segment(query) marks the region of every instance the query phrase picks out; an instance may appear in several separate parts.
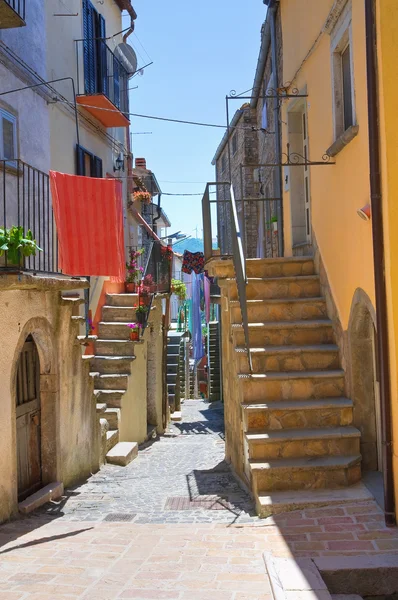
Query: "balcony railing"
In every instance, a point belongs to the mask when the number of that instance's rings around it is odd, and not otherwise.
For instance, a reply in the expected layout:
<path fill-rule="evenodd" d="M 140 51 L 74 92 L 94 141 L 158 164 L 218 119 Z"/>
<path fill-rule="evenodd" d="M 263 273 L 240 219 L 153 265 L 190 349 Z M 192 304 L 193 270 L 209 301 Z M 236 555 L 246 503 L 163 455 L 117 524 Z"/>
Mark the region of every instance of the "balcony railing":
<path fill-rule="evenodd" d="M 0 0 L 0 29 L 3 29 L 19 27 L 26 25 L 25 20 L 25 0 Z"/>
<path fill-rule="evenodd" d="M 57 234 L 53 214 L 49 185 L 49 175 L 19 160 L 0 160 L 0 229 L 16 227 L 22 227 L 24 235 L 31 229 L 34 238 L 41 251 L 37 251 L 35 255 L 23 257 L 22 251 L 18 251 L 18 260 L 12 264 L 6 251 L 0 258 L 0 271 L 23 271 L 51 273 L 59 273 L 58 266 L 58 249 Z"/>
<path fill-rule="evenodd" d="M 154 293 L 170 293 L 171 289 L 172 261 L 172 249 L 155 240 L 151 244 L 147 261 L 146 262 L 144 273 L 144 284 L 148 285 L 148 281 L 152 282 L 149 285 Z"/>
<path fill-rule="evenodd" d="M 129 122 L 128 114 L 129 110 L 128 95 L 128 73 L 121 62 L 102 39 L 85 39 L 76 41 L 77 55 L 77 102 L 82 105 L 106 127 L 128 126 Z"/>

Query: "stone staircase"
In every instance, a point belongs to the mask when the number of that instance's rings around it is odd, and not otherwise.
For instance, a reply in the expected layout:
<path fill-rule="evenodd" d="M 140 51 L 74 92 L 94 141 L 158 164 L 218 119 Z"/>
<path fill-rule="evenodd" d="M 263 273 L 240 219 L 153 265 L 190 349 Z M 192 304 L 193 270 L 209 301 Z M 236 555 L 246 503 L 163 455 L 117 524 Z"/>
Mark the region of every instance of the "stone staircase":
<path fill-rule="evenodd" d="M 104 451 L 106 462 L 124 466 L 133 460 L 137 454 L 138 447 L 136 442 L 128 441 L 119 442 L 119 434 L 120 420 L 122 416 L 122 405 L 123 397 L 127 389 L 134 359 L 134 346 L 137 342 L 130 341 L 130 331 L 126 324 L 135 321 L 135 307 L 138 303 L 138 295 L 132 294 L 106 294 L 106 304 L 102 309 L 102 320 L 98 326 L 98 336 L 94 343 L 95 354 L 91 359 L 91 369 L 94 380 L 94 393 L 97 409 L 106 439 Z"/>
<path fill-rule="evenodd" d="M 209 322 L 209 396 L 209 401 L 216 401 L 221 399 L 221 386 L 220 363 L 220 345 L 219 324 L 219 321 Z"/>
<path fill-rule="evenodd" d="M 169 329 L 167 339 L 167 384 L 168 398 L 170 410 L 171 413 L 178 412 L 181 410 L 180 369 L 181 343 L 182 333 Z"/>
<path fill-rule="evenodd" d="M 285 259 L 247 260 L 248 276 L 247 297 L 250 349 L 253 365 L 253 374 L 249 373 L 236 286 L 231 291 L 231 314 L 236 356 L 243 398 L 242 411 L 245 471 L 254 493 L 259 514 L 264 516 L 271 513 L 272 497 L 290 498 L 295 507 L 308 503 L 312 491 L 339 488 L 354 484 L 361 479 L 360 432 L 352 424 L 354 403 L 345 396 L 345 374 L 340 364 L 338 347 L 335 343 L 332 323 L 328 318 L 325 299 L 321 297 L 320 282 L 310 257 Z"/>

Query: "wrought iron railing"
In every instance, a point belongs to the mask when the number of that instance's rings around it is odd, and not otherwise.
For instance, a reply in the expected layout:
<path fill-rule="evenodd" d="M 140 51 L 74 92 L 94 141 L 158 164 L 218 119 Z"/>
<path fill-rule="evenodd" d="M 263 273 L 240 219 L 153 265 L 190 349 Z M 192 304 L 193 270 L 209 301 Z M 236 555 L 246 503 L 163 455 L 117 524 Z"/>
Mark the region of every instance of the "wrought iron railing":
<path fill-rule="evenodd" d="M 59 273 L 58 266 L 58 245 L 56 228 L 53 213 L 49 185 L 49 175 L 19 160 L 0 160 L 0 229 L 16 227 L 21 227 L 25 236 L 30 229 L 37 244 L 42 249 L 31 256 L 23 256 L 22 252 L 18 251 L 19 261 L 11 265 L 7 251 L 0 258 L 0 271 L 14 270 L 53 273 Z"/>
<path fill-rule="evenodd" d="M 123 113 L 127 116 L 129 111 L 128 92 L 128 73 L 122 63 L 107 45 L 104 39 L 91 38 L 93 39 L 76 40 L 77 56 L 77 95 L 90 95 L 103 94 Z"/>
<path fill-rule="evenodd" d="M 24 20 L 25 20 L 25 0 L 5 0 L 6 3 Z"/>
<path fill-rule="evenodd" d="M 172 249 L 168 246 L 167 246 L 156 240 L 152 240 L 150 248 L 148 258 L 145 265 L 143 282 L 144 286 L 149 287 L 153 293 L 171 293 L 172 263 Z"/>
<path fill-rule="evenodd" d="M 210 199 L 211 187 L 222 188 L 228 188 L 228 197 L 221 201 L 225 209 L 225 213 L 223 217 L 228 219 L 229 232 L 226 233 L 225 240 L 228 245 L 223 249 L 231 251 L 222 253 L 232 256 L 236 279 L 245 343 L 245 347 L 250 371 L 252 371 L 252 363 L 250 350 L 246 290 L 247 283 L 246 268 L 246 261 L 241 231 L 233 186 L 229 183 L 223 182 L 207 183 L 202 202 L 204 246 L 205 261 L 215 256 L 219 255 L 218 250 L 215 252 L 213 248 L 213 243 L 212 210 L 211 204 L 221 205 L 216 199 Z M 218 225 L 217 231 L 219 240 L 220 226 L 225 225 L 224 219 L 220 217 L 219 211 L 216 215 Z"/>

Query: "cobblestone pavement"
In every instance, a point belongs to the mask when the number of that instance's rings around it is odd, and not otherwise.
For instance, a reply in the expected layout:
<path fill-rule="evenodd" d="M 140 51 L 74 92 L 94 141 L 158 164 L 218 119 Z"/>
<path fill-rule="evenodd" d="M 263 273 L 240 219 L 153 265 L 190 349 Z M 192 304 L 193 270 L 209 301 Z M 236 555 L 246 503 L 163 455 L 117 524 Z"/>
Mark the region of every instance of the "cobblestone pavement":
<path fill-rule="evenodd" d="M 188 400 L 183 407 L 183 422 L 171 426 L 169 434 L 141 450 L 137 459 L 125 469 L 107 466 L 85 483 L 67 491 L 62 502 L 50 504 L 31 516 L 0 526 L 0 600 L 70 600 L 74 598 L 92 600 L 271 600 L 270 588 L 262 557 L 263 551 L 272 551 L 276 556 L 295 557 L 388 553 L 398 552 L 398 529 L 386 529 L 381 511 L 374 501 L 293 512 L 261 520 L 255 517 L 251 500 L 235 479 L 223 459 L 223 423 L 221 406 Z"/>
<path fill-rule="evenodd" d="M 96 521 L 125 518 L 136 523 L 189 523 L 212 522 L 233 523 L 250 521 L 255 515 L 254 507 L 250 497 L 241 487 L 224 460 L 224 440 L 223 407 L 221 403 L 210 404 L 199 400 L 187 400 L 183 406 L 183 422 L 171 424 L 166 435 L 142 448 L 137 458 L 126 467 L 105 466 L 84 484 L 68 490 L 62 502 L 47 505 L 44 510 L 47 514 L 61 515 L 70 520 Z"/>

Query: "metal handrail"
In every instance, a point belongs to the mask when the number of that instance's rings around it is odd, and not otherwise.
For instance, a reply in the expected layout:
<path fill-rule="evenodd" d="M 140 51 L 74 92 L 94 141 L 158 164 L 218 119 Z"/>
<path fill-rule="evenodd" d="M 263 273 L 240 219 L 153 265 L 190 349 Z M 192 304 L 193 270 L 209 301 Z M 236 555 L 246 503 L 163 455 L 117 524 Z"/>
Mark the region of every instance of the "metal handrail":
<path fill-rule="evenodd" d="M 6 2 L 25 22 L 25 0 L 6 0 Z"/>
<path fill-rule="evenodd" d="M 231 227 L 232 225 L 232 258 L 235 271 L 238 294 L 238 298 L 240 306 L 245 343 L 245 348 L 250 372 L 253 372 L 252 361 L 250 350 L 248 321 L 246 288 L 247 284 L 246 265 L 246 261 L 240 228 L 233 185 L 229 182 L 211 182 L 206 185 L 205 191 L 202 200 L 203 230 L 204 240 L 204 252 L 206 261 L 215 256 L 212 247 L 212 229 L 210 203 L 210 193 L 209 188 L 212 186 L 228 186 L 230 193 L 230 204 L 232 212 Z"/>

